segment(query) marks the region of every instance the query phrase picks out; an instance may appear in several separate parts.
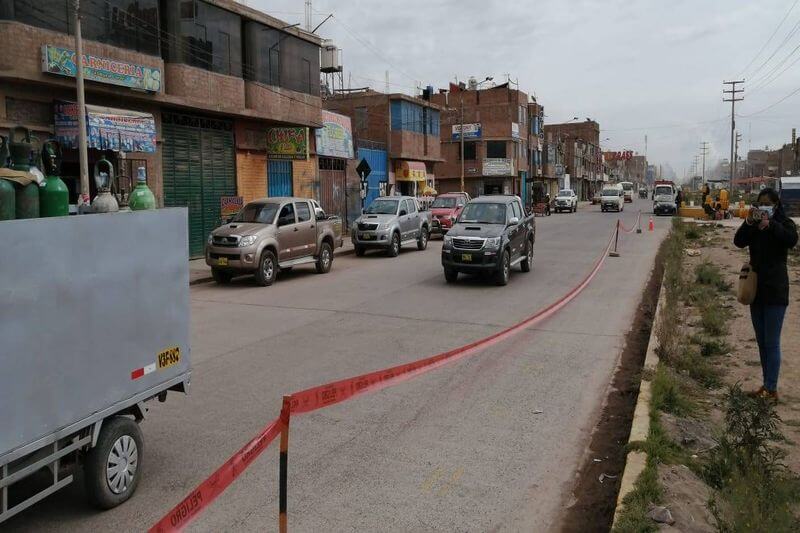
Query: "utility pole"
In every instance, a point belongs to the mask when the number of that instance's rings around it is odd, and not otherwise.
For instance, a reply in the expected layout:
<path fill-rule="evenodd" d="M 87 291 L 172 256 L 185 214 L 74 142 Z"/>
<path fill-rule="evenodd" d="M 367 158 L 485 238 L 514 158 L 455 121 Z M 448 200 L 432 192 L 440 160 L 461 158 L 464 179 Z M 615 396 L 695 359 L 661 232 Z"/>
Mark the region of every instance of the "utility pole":
<path fill-rule="evenodd" d="M 709 142 L 703 141 L 700 148 L 702 156 L 702 180 L 705 185 L 705 181 L 706 183 L 705 176 L 706 156 L 708 152 L 708 146 Z"/>
<path fill-rule="evenodd" d="M 738 151 L 739 143 L 742 139 L 742 135 L 737 132 L 735 136 L 735 142 L 734 157 L 732 165 L 733 165 L 732 174 L 734 180 L 737 174 L 738 156 Z M 733 187 L 733 180 L 731 183 L 731 190 Z"/>
<path fill-rule="evenodd" d="M 78 104 L 78 143 L 80 178 L 80 191 L 81 197 L 78 203 L 79 207 L 82 203 L 90 204 L 90 194 L 88 168 L 88 149 L 86 115 L 86 109 L 84 87 L 83 58 L 83 47 L 81 29 L 80 0 L 74 0 L 74 5 L 73 22 L 75 30 L 75 55 L 77 96 Z"/>
<path fill-rule="evenodd" d="M 460 191 L 465 192 L 465 164 L 464 157 L 465 153 L 464 126 L 464 112 L 463 93 L 460 96 L 460 146 L 461 164 L 460 183 L 461 187 Z"/>
<path fill-rule="evenodd" d="M 306 31 L 310 32 L 312 31 L 313 17 L 312 0 L 305 0 L 305 21 Z"/>
<path fill-rule="evenodd" d="M 723 95 L 727 94 L 731 96 L 728 98 L 723 97 L 723 102 L 731 102 L 731 148 L 730 153 L 731 159 L 730 170 L 729 193 L 732 189 L 734 176 L 733 170 L 735 165 L 734 159 L 735 143 L 735 102 L 745 99 L 742 97 L 737 98 L 737 94 L 743 93 L 744 89 L 737 89 L 736 86 L 744 83 L 744 80 L 738 80 L 734 81 L 723 81 L 723 85 L 730 85 L 732 89 L 728 90 L 723 89 Z"/>

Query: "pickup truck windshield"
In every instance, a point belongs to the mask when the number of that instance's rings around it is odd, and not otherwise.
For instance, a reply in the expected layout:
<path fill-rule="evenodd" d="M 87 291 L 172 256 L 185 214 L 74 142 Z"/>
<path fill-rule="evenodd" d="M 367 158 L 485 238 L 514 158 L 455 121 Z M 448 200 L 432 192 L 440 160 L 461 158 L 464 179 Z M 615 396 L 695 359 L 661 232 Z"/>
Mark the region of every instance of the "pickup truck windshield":
<path fill-rule="evenodd" d="M 559 197 L 571 197 L 572 195 L 572 191 L 570 190 L 560 190 L 558 194 Z"/>
<path fill-rule="evenodd" d="M 621 184 L 622 188 L 626 191 L 632 191 L 633 189 L 633 184 L 629 182 L 622 182 Z"/>
<path fill-rule="evenodd" d="M 619 196 L 619 192 L 618 189 L 604 189 L 602 192 L 602 196 Z"/>
<path fill-rule="evenodd" d="M 437 197 L 431 205 L 431 208 L 443 208 L 450 209 L 455 208 L 456 204 L 456 198 L 452 197 Z"/>
<path fill-rule="evenodd" d="M 382 199 L 373 201 L 365 211 L 366 213 L 371 214 L 396 214 L 397 212 L 399 202 L 396 200 L 384 200 Z"/>
<path fill-rule="evenodd" d="M 672 188 L 668 186 L 658 186 L 655 190 L 655 194 L 656 196 L 667 195 L 673 195 Z"/>
<path fill-rule="evenodd" d="M 497 203 L 472 203 L 466 205 L 460 216 L 458 222 L 463 223 L 492 224 L 506 224 L 506 205 Z"/>
<path fill-rule="evenodd" d="M 249 203 L 234 217 L 233 222 L 271 224 L 273 223 L 280 204 L 272 203 Z"/>

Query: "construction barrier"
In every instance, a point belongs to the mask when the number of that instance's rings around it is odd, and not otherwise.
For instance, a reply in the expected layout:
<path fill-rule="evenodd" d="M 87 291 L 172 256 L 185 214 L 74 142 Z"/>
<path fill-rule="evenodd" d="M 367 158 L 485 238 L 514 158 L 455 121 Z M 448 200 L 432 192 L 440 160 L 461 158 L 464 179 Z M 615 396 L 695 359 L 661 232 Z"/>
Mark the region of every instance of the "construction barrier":
<path fill-rule="evenodd" d="M 423 359 L 310 388 L 284 396 L 280 416 L 271 422 L 256 436 L 237 452 L 154 525 L 150 529 L 150 533 L 165 533 L 183 530 L 225 490 L 268 446 L 280 433 L 281 441 L 279 472 L 279 530 L 283 532 L 287 529 L 287 500 L 288 431 L 291 416 L 308 413 L 331 406 L 370 392 L 378 391 L 481 351 L 507 339 L 519 332 L 553 316 L 581 293 L 596 276 L 617 241 L 622 224 L 618 221 L 602 254 L 582 281 L 559 299 L 520 322 L 487 337 L 457 348 Z"/>

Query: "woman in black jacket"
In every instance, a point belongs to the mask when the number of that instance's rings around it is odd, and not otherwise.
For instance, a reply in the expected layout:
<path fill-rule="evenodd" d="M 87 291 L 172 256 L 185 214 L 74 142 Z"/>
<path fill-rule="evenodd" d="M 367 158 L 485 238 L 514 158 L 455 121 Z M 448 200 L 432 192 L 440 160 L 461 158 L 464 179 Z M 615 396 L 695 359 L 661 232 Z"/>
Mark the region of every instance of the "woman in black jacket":
<path fill-rule="evenodd" d="M 774 189 L 769 188 L 761 191 L 758 197 L 757 206 L 751 209 L 745 221 L 735 234 L 734 243 L 739 248 L 749 247 L 750 263 L 757 276 L 757 291 L 755 300 L 750 307 L 752 321 L 759 349 L 763 381 L 763 386 L 752 394 L 777 400 L 777 386 L 781 360 L 780 341 L 781 331 L 788 303 L 789 283 L 787 265 L 788 251 L 798 243 L 797 228 L 793 221 L 785 215 L 779 196 Z"/>

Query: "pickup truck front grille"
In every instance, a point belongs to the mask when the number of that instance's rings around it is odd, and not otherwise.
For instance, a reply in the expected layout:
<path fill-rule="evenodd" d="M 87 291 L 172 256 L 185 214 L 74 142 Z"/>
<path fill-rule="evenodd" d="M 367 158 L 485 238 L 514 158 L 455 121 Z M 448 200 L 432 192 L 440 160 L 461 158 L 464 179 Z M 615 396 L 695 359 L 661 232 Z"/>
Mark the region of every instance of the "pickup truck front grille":
<path fill-rule="evenodd" d="M 229 247 L 238 247 L 239 237 L 235 236 L 214 236 L 212 241 L 214 246 Z"/>
<path fill-rule="evenodd" d="M 483 248 L 486 239 L 480 238 L 459 238 L 457 237 L 453 239 L 453 246 L 458 249 L 465 250 L 479 250 Z"/>
<path fill-rule="evenodd" d="M 378 224 L 359 223 L 358 225 L 358 229 L 362 231 L 372 231 L 377 230 L 378 226 Z"/>

